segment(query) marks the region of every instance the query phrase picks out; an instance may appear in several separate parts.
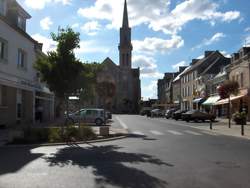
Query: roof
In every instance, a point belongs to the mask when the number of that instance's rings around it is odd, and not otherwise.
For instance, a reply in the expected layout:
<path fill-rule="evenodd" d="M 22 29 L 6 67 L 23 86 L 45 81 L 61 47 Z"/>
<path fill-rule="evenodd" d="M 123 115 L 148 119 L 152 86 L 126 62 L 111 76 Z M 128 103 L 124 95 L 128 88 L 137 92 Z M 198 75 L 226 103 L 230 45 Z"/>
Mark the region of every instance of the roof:
<path fill-rule="evenodd" d="M 192 66 L 188 66 L 185 70 L 176 77 L 173 81 L 174 82 L 178 81 L 182 75 L 186 73 L 191 67 Z"/>
<path fill-rule="evenodd" d="M 195 70 L 197 68 L 212 57 L 216 54 L 220 55 L 221 57 L 225 57 L 218 51 L 215 51 L 211 52 L 208 56 L 201 59 L 193 65 L 192 65 L 190 69 L 187 69 L 189 70 L 184 73 L 186 73 L 190 71 Z"/>

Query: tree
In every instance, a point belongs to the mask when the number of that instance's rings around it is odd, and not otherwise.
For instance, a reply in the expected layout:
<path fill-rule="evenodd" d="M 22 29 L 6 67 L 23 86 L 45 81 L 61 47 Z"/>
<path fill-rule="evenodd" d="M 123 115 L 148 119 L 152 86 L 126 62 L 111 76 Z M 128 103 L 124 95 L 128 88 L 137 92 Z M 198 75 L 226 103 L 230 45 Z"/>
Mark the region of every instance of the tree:
<path fill-rule="evenodd" d="M 228 106 L 228 112 L 229 124 L 229 128 L 231 128 L 231 102 L 230 97 L 232 94 L 237 95 L 239 91 L 239 85 L 237 81 L 228 80 L 226 81 L 225 81 L 222 85 L 218 87 L 218 92 L 221 98 L 223 99 L 228 98 L 229 101 Z"/>
<path fill-rule="evenodd" d="M 46 82 L 50 90 L 54 92 L 56 96 L 59 100 L 61 106 L 62 102 L 60 101 L 68 102 L 68 95 L 75 92 L 77 89 L 81 88 L 81 76 L 83 72 L 83 66 L 81 62 L 75 58 L 74 50 L 80 47 L 79 45 L 80 39 L 80 34 L 75 32 L 71 28 L 59 29 L 57 34 L 51 32 L 51 36 L 53 41 L 57 42 L 57 47 L 55 51 L 51 51 L 47 53 L 47 56 L 43 56 L 38 59 L 34 67 L 41 73 L 41 77 L 44 82 Z"/>

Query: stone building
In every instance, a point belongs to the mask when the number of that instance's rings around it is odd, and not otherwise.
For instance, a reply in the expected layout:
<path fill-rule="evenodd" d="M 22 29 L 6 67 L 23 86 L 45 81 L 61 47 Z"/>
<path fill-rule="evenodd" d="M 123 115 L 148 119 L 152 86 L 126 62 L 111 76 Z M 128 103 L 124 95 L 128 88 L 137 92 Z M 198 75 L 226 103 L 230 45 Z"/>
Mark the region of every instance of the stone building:
<path fill-rule="evenodd" d="M 207 81 L 212 78 L 221 71 L 224 67 L 230 63 L 230 59 L 229 59 L 225 57 L 218 51 L 205 51 L 204 57 L 201 59 L 193 59 L 190 67 L 185 73 L 181 75 L 181 85 L 182 91 L 181 89 L 182 100 L 181 109 L 185 110 L 200 109 L 201 105 L 206 99 L 209 95 L 209 91 L 207 83 L 209 83 Z"/>
<path fill-rule="evenodd" d="M 97 83 L 108 82 L 113 83 L 115 87 L 114 96 L 104 99 L 100 96 L 96 95 L 95 100 L 92 106 L 104 108 L 107 108 L 114 113 L 139 113 L 139 103 L 141 99 L 140 74 L 140 68 L 135 68 L 137 69 L 132 68 L 132 51 L 133 49 L 131 41 L 131 29 L 129 26 L 128 14 L 127 9 L 127 4 L 126 0 L 125 0 L 124 7 L 122 27 L 120 29 L 120 42 L 118 47 L 119 51 L 119 65 L 116 65 L 110 58 L 106 58 L 102 63 L 103 67 L 101 71 L 97 75 Z"/>
<path fill-rule="evenodd" d="M 6 126 L 16 125 L 16 123 L 25 124 L 30 123 L 34 123 L 36 118 L 36 114 L 38 107 L 42 113 L 42 119 L 45 121 L 54 119 L 54 95 L 47 89 L 45 84 L 41 83 L 39 78 L 39 74 L 33 67 L 38 55 L 42 55 L 42 44 L 40 44 L 31 37 L 26 31 L 26 20 L 32 17 L 14 0 L 1 0 L 0 3 L 0 125 L 8 125 Z"/>
<path fill-rule="evenodd" d="M 233 80 L 238 82 L 239 84 L 239 91 L 238 95 L 234 96 L 234 95 L 231 96 L 232 108 L 232 113 L 240 111 L 244 109 L 248 112 L 248 120 L 250 120 L 250 97 L 249 99 L 250 91 L 249 93 L 250 87 L 250 47 L 242 47 L 238 52 L 233 54 L 231 59 L 231 63 L 227 71 L 228 71 L 229 76 L 229 80 Z M 224 100 L 220 100 L 215 104 L 218 105 L 228 105 L 228 99 L 222 99 Z"/>

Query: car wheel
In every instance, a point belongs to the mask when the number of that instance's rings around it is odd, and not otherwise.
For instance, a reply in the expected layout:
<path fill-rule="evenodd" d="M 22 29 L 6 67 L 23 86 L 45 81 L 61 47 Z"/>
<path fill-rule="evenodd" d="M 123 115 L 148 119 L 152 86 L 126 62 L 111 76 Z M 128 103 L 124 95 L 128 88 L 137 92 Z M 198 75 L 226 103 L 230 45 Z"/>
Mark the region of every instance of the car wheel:
<path fill-rule="evenodd" d="M 103 122 L 102 120 L 98 118 L 98 119 L 95 120 L 95 124 L 98 126 L 100 126 L 104 123 Z"/>

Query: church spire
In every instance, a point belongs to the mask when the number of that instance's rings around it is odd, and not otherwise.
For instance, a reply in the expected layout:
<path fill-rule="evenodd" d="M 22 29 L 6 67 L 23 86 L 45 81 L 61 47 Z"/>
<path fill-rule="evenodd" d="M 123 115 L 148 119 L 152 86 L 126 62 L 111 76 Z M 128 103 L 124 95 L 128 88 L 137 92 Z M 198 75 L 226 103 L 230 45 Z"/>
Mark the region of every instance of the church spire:
<path fill-rule="evenodd" d="M 129 27 L 128 16 L 127 5 L 127 1 L 125 0 L 124 7 L 123 18 L 123 22 L 122 27 L 127 28 Z"/>

